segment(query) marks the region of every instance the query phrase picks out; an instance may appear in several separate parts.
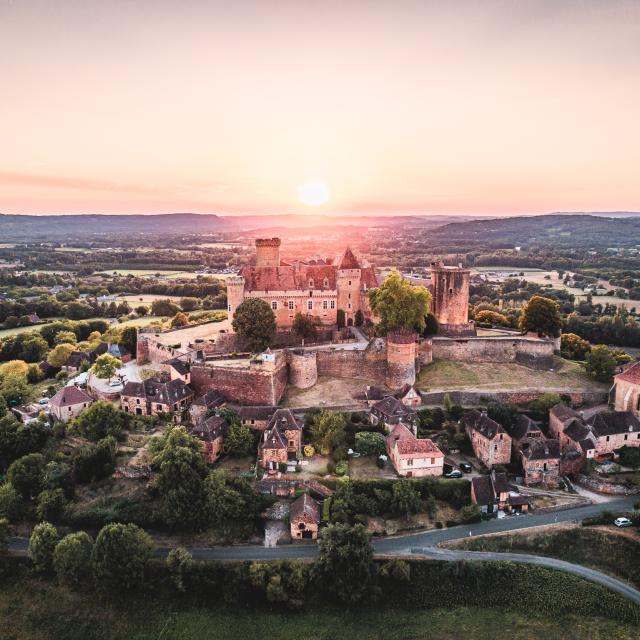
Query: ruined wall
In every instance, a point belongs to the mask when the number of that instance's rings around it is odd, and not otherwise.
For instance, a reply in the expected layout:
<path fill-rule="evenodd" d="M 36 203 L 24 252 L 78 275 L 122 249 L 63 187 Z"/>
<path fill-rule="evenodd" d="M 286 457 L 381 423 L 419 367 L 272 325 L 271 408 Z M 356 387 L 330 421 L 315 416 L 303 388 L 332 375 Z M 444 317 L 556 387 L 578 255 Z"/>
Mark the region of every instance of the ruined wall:
<path fill-rule="evenodd" d="M 287 359 L 289 366 L 289 383 L 298 388 L 302 389 L 306 389 L 315 385 L 318 377 L 317 360 L 316 351 L 305 352 L 297 350 L 288 352 Z"/>
<path fill-rule="evenodd" d="M 520 337 L 491 337 L 450 338 L 433 337 L 433 358 L 465 362 L 516 362 L 537 369 L 550 369 L 553 365 L 554 343 L 550 340 L 537 340 Z"/>
<path fill-rule="evenodd" d="M 287 365 L 283 359 L 274 369 L 261 370 L 257 367 L 226 367 L 213 364 L 193 365 L 191 369 L 191 385 L 199 396 L 210 388 L 220 393 L 229 401 L 248 405 L 277 405 L 282 398 L 287 381 Z"/>
<path fill-rule="evenodd" d="M 146 362 L 155 363 L 160 363 L 177 356 L 181 355 L 181 351 L 168 347 L 154 339 L 154 334 L 139 334 L 137 344 L 137 354 L 136 354 L 138 365 Z"/>
<path fill-rule="evenodd" d="M 348 378 L 363 378 L 383 382 L 386 374 L 386 352 L 384 339 L 374 339 L 365 350 L 346 350 L 330 349 L 317 351 L 317 367 L 319 376 L 343 377 Z"/>
<path fill-rule="evenodd" d="M 439 324 L 443 326 L 468 325 L 468 315 L 469 285 L 470 270 L 462 267 L 447 267 L 439 263 L 434 263 L 431 267 L 433 294 L 433 312 Z"/>

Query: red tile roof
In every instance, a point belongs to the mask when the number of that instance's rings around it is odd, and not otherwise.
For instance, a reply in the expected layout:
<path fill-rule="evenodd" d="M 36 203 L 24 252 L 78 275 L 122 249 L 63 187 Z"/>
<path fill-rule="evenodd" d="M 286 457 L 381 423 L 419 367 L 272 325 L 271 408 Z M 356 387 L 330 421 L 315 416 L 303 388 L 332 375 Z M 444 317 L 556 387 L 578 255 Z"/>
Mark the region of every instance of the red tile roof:
<path fill-rule="evenodd" d="M 361 268 L 360 264 L 355 256 L 352 251 L 350 247 L 347 247 L 342 255 L 338 260 L 336 265 L 338 269 L 359 269 Z"/>
<path fill-rule="evenodd" d="M 617 380 L 621 380 L 629 382 L 635 384 L 640 384 L 640 362 L 636 362 L 621 373 L 614 377 Z"/>
<path fill-rule="evenodd" d="M 432 457 L 442 457 L 444 455 L 431 439 L 416 438 L 404 424 L 398 424 L 387 438 L 390 448 L 397 447 L 399 454 L 405 458 L 421 458 L 428 454 Z"/>

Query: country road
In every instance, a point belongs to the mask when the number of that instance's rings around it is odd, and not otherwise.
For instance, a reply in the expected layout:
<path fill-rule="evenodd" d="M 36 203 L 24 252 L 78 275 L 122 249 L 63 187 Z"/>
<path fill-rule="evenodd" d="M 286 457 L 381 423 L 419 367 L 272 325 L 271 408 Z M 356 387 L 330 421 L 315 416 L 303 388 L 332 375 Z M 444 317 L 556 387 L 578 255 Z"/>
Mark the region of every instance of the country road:
<path fill-rule="evenodd" d="M 600 513 L 605 510 L 618 511 L 631 511 L 636 498 L 628 497 L 607 502 L 551 513 L 514 516 L 486 521 L 471 525 L 463 525 L 396 536 L 372 539 L 376 556 L 418 556 L 431 559 L 476 561 L 505 560 L 548 567 L 570 573 L 610 588 L 640 605 L 640 592 L 628 584 L 598 571 L 557 559 L 527 554 L 480 552 L 436 548 L 441 542 L 501 532 L 524 530 L 539 526 L 567 522 L 575 522 Z M 271 548 L 247 545 L 223 546 L 189 549 L 194 559 L 225 561 L 314 559 L 318 554 L 317 546 L 312 543 L 297 543 Z M 9 551 L 18 554 L 25 554 L 28 544 L 28 538 L 9 538 Z M 157 548 L 158 555 L 166 555 L 170 548 Z"/>

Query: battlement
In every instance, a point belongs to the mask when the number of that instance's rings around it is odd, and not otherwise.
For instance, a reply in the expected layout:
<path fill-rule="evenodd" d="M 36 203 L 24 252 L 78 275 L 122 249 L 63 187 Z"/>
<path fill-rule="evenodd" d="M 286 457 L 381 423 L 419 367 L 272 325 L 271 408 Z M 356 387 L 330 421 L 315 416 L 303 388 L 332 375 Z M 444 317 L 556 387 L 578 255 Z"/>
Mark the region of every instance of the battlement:
<path fill-rule="evenodd" d="M 274 247 L 279 248 L 281 245 L 281 239 L 276 237 L 272 238 L 259 238 L 255 240 L 255 244 L 256 248 L 263 247 Z"/>
<path fill-rule="evenodd" d="M 280 251 L 281 239 L 276 237 L 273 238 L 260 238 L 255 240 L 256 252 L 256 267 L 280 267 Z"/>

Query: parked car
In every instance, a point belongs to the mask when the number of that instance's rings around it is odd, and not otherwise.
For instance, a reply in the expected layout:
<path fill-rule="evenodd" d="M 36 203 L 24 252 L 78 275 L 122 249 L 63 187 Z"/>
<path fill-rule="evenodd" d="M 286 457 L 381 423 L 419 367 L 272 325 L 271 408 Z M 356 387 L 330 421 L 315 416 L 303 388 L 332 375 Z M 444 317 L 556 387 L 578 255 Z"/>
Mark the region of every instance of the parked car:
<path fill-rule="evenodd" d="M 122 383 L 118 380 L 112 380 L 109 384 L 110 387 L 117 387 L 121 386 Z"/>
<path fill-rule="evenodd" d="M 42 405 L 46 405 L 49 404 L 49 398 L 42 398 L 38 400 L 38 404 Z"/>
<path fill-rule="evenodd" d="M 463 474 L 462 473 L 459 469 L 454 469 L 444 474 L 446 478 L 461 478 Z"/>
<path fill-rule="evenodd" d="M 467 473 L 471 473 L 473 470 L 472 466 L 468 463 L 463 462 L 459 465 L 462 472 Z"/>
<path fill-rule="evenodd" d="M 625 527 L 629 527 L 633 524 L 631 520 L 629 518 L 625 517 L 619 517 L 614 520 L 614 525 L 621 528 Z"/>

